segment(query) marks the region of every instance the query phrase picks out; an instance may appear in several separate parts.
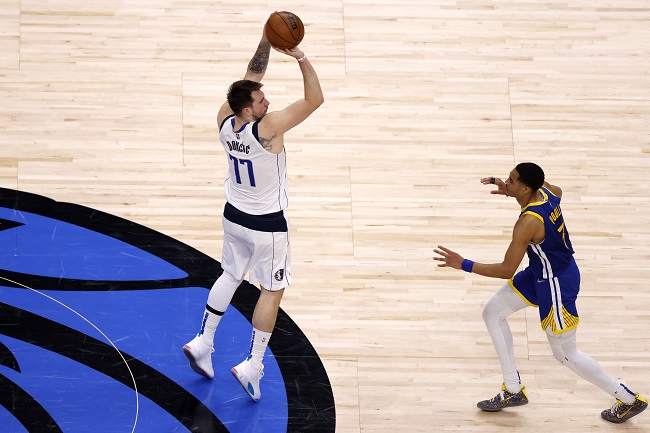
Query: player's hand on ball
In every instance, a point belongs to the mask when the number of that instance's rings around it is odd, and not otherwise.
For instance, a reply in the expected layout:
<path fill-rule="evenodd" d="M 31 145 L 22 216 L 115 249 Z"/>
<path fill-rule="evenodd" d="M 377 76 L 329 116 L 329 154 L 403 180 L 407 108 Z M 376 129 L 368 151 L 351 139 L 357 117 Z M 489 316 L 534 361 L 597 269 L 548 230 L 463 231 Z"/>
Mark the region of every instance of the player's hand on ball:
<path fill-rule="evenodd" d="M 304 52 L 300 50 L 300 49 L 296 47 L 289 49 L 282 49 L 273 47 L 275 50 L 279 52 L 295 58 L 299 59 L 305 56 Z"/>

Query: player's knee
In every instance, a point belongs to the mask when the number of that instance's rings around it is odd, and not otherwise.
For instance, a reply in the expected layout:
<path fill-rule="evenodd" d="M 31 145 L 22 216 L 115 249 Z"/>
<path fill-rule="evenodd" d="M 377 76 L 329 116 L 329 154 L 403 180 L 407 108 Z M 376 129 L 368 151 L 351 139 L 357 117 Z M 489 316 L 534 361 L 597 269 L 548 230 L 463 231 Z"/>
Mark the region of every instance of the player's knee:
<path fill-rule="evenodd" d="M 218 280 L 229 286 L 234 286 L 235 288 L 239 286 L 243 280 L 242 279 L 238 279 L 228 272 L 227 271 L 223 271 L 222 275 L 220 276 Z"/>
<path fill-rule="evenodd" d="M 554 356 L 556 360 L 563 364 L 568 365 L 578 359 L 579 352 L 575 344 L 574 332 L 570 332 L 565 334 L 555 335 L 548 327 L 546 330 L 548 340 Z"/>
<path fill-rule="evenodd" d="M 561 348 L 551 346 L 553 355 L 556 360 L 562 364 L 564 364 L 568 362 L 568 358 L 566 356 L 564 352 Z"/>
<path fill-rule="evenodd" d="M 503 310 L 503 306 L 499 296 L 495 294 L 488 302 L 485 306 L 482 313 L 483 320 L 487 323 L 499 320 L 502 315 Z"/>

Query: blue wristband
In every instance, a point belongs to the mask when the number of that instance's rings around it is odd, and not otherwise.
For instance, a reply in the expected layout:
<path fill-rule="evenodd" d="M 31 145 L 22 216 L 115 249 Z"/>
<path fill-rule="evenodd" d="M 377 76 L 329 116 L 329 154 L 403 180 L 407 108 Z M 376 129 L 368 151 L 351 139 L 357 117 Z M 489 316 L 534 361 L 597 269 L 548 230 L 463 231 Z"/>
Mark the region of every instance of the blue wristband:
<path fill-rule="evenodd" d="M 474 262 L 468 259 L 464 259 L 462 263 L 461 267 L 463 271 L 471 273 L 473 268 Z"/>

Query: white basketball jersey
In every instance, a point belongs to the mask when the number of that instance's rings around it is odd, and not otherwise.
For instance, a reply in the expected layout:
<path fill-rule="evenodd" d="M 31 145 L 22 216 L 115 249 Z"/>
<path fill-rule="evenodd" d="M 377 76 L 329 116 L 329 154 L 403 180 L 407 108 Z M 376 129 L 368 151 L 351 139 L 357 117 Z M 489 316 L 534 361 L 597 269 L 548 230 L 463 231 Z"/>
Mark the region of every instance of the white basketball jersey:
<path fill-rule="evenodd" d="M 288 182 L 286 166 L 286 153 L 284 148 L 280 154 L 274 154 L 264 149 L 253 133 L 254 122 L 247 123 L 238 131 L 234 130 L 235 116 L 231 115 L 224 120 L 220 132 L 220 139 L 228 158 L 229 168 L 225 181 L 225 196 L 228 202 L 241 211 L 249 214 L 258 215 L 273 213 L 285 209 L 288 204 Z"/>

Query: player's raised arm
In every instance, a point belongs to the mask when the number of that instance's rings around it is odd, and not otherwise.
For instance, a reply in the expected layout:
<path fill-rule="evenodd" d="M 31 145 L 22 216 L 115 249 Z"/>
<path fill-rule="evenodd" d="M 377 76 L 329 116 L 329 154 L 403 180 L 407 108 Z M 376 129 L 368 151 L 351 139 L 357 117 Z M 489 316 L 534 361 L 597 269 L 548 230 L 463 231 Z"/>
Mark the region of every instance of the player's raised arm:
<path fill-rule="evenodd" d="M 244 78 L 246 80 L 260 82 L 264 76 L 267 68 L 270 56 L 271 45 L 266 37 L 266 34 L 264 30 L 256 51 L 248 64 Z M 222 104 L 217 117 L 218 125 L 220 127 L 224 119 L 228 116 L 234 113 L 227 100 Z"/>
<path fill-rule="evenodd" d="M 291 104 L 284 109 L 276 112 L 270 113 L 265 120 L 268 124 L 264 125 L 264 129 L 272 130 L 275 133 L 281 135 L 302 122 L 318 108 L 324 101 L 324 97 L 316 71 L 304 52 L 297 48 L 287 50 L 277 50 L 296 59 L 303 76 L 304 97 Z"/>
<path fill-rule="evenodd" d="M 266 31 L 263 31 L 262 37 L 255 53 L 249 62 L 244 79 L 260 82 L 264 76 L 269 62 L 271 46 L 266 36 Z"/>
<path fill-rule="evenodd" d="M 492 194 L 507 195 L 506 185 L 504 181 L 499 178 L 491 177 L 487 177 L 480 179 L 480 182 L 485 185 L 496 185 L 498 189 L 491 190 L 490 193 Z"/>
<path fill-rule="evenodd" d="M 264 147 L 273 153 L 279 153 L 284 147 L 284 133 L 301 123 L 308 117 L 324 102 L 324 98 L 319 79 L 310 61 L 302 50 L 298 46 L 304 33 L 304 28 L 301 21 L 294 15 L 283 13 L 276 13 L 271 16 L 266 26 L 271 45 L 279 52 L 296 59 L 303 77 L 304 96 L 284 109 L 267 113 L 259 123 L 259 137 Z M 280 15 L 284 17 L 281 21 L 277 21 Z M 287 22 L 292 25 L 286 26 Z"/>

